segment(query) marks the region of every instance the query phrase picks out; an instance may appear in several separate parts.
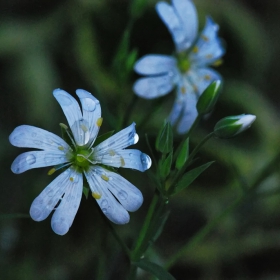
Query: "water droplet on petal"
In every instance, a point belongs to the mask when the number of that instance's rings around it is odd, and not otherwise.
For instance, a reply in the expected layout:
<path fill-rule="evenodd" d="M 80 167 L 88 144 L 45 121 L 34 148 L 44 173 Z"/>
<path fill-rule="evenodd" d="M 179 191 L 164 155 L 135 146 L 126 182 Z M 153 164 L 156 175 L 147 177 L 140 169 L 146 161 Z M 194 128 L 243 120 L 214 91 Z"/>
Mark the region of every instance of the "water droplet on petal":
<path fill-rule="evenodd" d="M 107 212 L 107 208 L 103 208 L 101 209 L 104 214 L 108 213 Z"/>
<path fill-rule="evenodd" d="M 149 169 L 152 163 L 151 158 L 147 155 L 143 153 L 142 153 L 140 157 L 143 169 L 145 170 Z"/>
<path fill-rule="evenodd" d="M 83 109 L 87 111 L 94 111 L 96 107 L 96 104 L 94 100 L 90 98 L 82 98 L 81 100 Z"/>
<path fill-rule="evenodd" d="M 47 195 L 50 197 L 52 197 L 54 193 L 54 192 L 55 191 L 51 190 L 47 192 Z"/>
<path fill-rule="evenodd" d="M 26 162 L 30 165 L 34 164 L 36 161 L 36 157 L 32 154 L 28 155 L 26 158 Z"/>
<path fill-rule="evenodd" d="M 108 204 L 108 202 L 105 198 L 101 203 L 101 207 L 103 207 L 103 208 L 107 206 Z"/>
<path fill-rule="evenodd" d="M 127 199 L 128 195 L 125 191 L 122 191 L 118 192 L 118 198 L 122 200 L 123 200 Z"/>

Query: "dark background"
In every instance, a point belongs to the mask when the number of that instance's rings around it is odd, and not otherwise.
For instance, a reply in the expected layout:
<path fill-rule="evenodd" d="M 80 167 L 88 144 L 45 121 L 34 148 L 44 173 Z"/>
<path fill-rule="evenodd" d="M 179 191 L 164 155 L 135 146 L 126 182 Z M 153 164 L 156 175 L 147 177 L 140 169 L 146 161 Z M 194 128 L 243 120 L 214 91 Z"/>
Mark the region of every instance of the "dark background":
<path fill-rule="evenodd" d="M 129 1 L 122 0 L 86 0 L 60 1 L 10 0 L 0 2 L 0 181 L 0 263 L 1 279 L 109 279 L 124 279 L 129 265 L 123 252 L 112 236 L 93 199 L 83 197 L 79 211 L 69 232 L 63 238 L 51 231 L 50 218 L 38 224 L 29 218 L 19 218 L 10 214 L 27 214 L 32 201 L 57 174 L 47 176 L 48 168 L 27 171 L 20 175 L 13 174 L 10 169 L 11 161 L 24 150 L 10 146 L 8 136 L 16 126 L 23 124 L 34 125 L 59 134 L 60 130 L 58 124 L 66 121 L 61 110 L 52 95 L 53 88 L 62 88 L 73 94 L 78 87 L 88 90 L 100 100 L 104 119 L 101 132 L 120 128 L 121 119 L 129 107 L 133 94 L 131 87 L 138 75 L 131 73 L 123 79 L 123 64 L 113 59 L 130 18 Z M 196 0 L 201 29 L 208 14 L 218 23 L 227 50 L 223 65 L 217 69 L 224 76 L 224 88 L 215 110 L 209 118 L 196 130 L 191 142 L 192 147 L 202 137 L 212 130 L 216 121 L 225 116 L 246 113 L 257 115 L 257 119 L 250 130 L 234 139 L 226 141 L 214 139 L 208 142 L 202 151 L 200 159 L 202 163 L 213 159 L 217 162 L 186 190 L 170 202 L 171 214 L 162 235 L 147 255 L 154 261 L 163 265 L 166 260 L 187 242 L 206 224 L 222 212 L 241 193 L 240 180 L 250 185 L 266 164 L 279 151 L 280 141 L 279 109 L 280 67 L 280 27 L 279 23 L 280 1 L 243 0 Z M 259 186 L 255 195 L 247 198 L 224 217 L 203 241 L 189 250 L 169 271 L 178 279 L 280 279 L 280 170 L 276 163 L 271 175 Z M 150 53 L 173 53 L 173 45 L 170 35 L 154 10 L 155 1 L 150 0 L 142 14 L 134 21 L 129 39 L 131 50 L 138 50 L 138 57 Z M 140 141 L 135 147 L 149 153 L 143 133 L 147 133 L 152 144 L 164 118 L 168 115 L 174 99 L 174 93 L 165 97 L 160 108 L 143 122 L 143 115 L 153 108 L 155 101 L 138 100 L 127 123 L 138 122 Z M 130 224 L 123 226 L 116 226 L 116 230 L 130 247 L 140 229 L 154 189 L 146 174 L 128 170 L 119 171 L 143 192 L 145 202 L 137 212 L 132 214 Z M 139 271 L 139 280 L 148 277 Z M 176 136 L 176 144 L 181 137 Z"/>

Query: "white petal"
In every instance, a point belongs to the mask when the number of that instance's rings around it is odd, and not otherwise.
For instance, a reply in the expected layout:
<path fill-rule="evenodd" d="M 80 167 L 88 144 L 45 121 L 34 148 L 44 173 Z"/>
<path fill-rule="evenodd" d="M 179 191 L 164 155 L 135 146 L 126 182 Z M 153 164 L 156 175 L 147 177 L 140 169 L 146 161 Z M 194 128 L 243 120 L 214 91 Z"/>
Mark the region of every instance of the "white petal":
<path fill-rule="evenodd" d="M 60 235 L 63 235 L 67 233 L 72 224 L 79 207 L 81 200 L 83 189 L 83 179 L 82 174 L 74 171 L 68 178 L 67 186 L 65 190 L 65 193 L 59 205 L 53 214 L 51 222 L 51 226 L 54 232 Z"/>
<path fill-rule="evenodd" d="M 71 148 L 68 145 L 63 139 L 56 135 L 52 133 L 42 129 L 33 126 L 25 125 L 21 125 L 14 129 L 14 131 L 10 134 L 9 139 L 10 143 L 15 146 L 19 147 L 30 148 L 34 148 L 41 149 L 49 151 L 57 151 L 62 150 L 66 152 Z"/>
<path fill-rule="evenodd" d="M 179 49 L 177 50 L 185 50 L 189 48 L 196 38 L 198 33 L 198 21 L 196 8 L 192 1 L 190 0 L 172 0 L 175 11 L 178 15 L 179 18 L 182 23 L 182 26 L 184 30 L 184 40 L 180 45 Z"/>
<path fill-rule="evenodd" d="M 99 206 L 106 217 L 111 221 L 117 224 L 124 224 L 128 223 L 130 218 L 128 213 L 126 209 L 121 205 L 111 193 L 108 189 L 109 185 L 108 181 L 104 180 L 101 176 L 107 174 L 103 168 L 97 166 L 88 170 L 85 174 L 86 177 L 92 192 L 96 192 L 96 189 L 98 189 L 98 193 L 102 196 L 96 200 Z M 111 179 L 108 177 L 103 177 L 106 178 Z"/>
<path fill-rule="evenodd" d="M 31 206 L 30 211 L 30 215 L 33 220 L 37 221 L 41 221 L 47 218 L 48 216 L 62 197 L 68 185 L 70 185 L 71 181 L 69 180 L 70 176 L 73 176 L 73 169 L 69 168 L 57 177 L 36 197 Z"/>
<path fill-rule="evenodd" d="M 146 55 L 137 61 L 134 66 L 134 70 L 139 74 L 146 75 L 154 75 L 163 74 L 171 72 L 172 73 L 177 64 L 176 60 L 172 56 L 162 55 Z"/>
<path fill-rule="evenodd" d="M 183 134 L 189 131 L 189 130 L 193 124 L 198 114 L 197 111 L 196 106 L 198 98 L 196 94 L 191 92 L 187 93 L 186 93 L 184 101 L 183 115 L 182 116 L 178 123 L 177 128 L 177 130 L 179 134 Z"/>
<path fill-rule="evenodd" d="M 84 90 L 80 89 L 76 90 L 76 93 L 80 99 L 82 105 L 83 113 L 83 118 L 89 126 L 88 128 L 89 132 L 89 142 L 87 143 L 92 143 L 96 138 L 99 131 L 100 125 L 97 124 L 97 120 L 102 117 L 101 116 L 101 109 L 100 105 L 99 100 L 98 100 L 88 92 Z"/>
<path fill-rule="evenodd" d="M 190 60 L 197 66 L 202 66 L 209 65 L 213 63 L 220 58 L 222 57 L 225 52 L 225 50 L 219 38 L 217 32 L 218 34 L 219 26 L 209 17 L 207 17 L 205 27 L 200 36 L 193 50 L 190 54 Z"/>
<path fill-rule="evenodd" d="M 95 147 L 94 148 L 94 156 L 98 157 L 99 159 L 102 155 L 107 154 L 110 150 L 114 150 L 114 151 L 123 149 L 129 146 L 137 143 L 139 139 L 138 135 L 135 130 L 135 123 L 132 123 L 131 125 L 115 134 L 99 144 Z"/>
<path fill-rule="evenodd" d="M 106 152 L 108 153 L 103 155 L 98 158 L 95 156 L 94 160 L 95 160 L 102 164 L 110 166 L 117 167 L 129 168 L 138 170 L 142 172 L 150 168 L 151 164 L 151 160 L 149 156 L 145 154 L 138 150 L 131 149 L 127 149 L 125 150 L 109 150 Z"/>
<path fill-rule="evenodd" d="M 174 103 L 173 107 L 169 116 L 169 120 L 171 124 L 171 125 L 175 125 L 175 124 L 179 118 L 181 114 L 183 109 L 183 105 L 184 105 L 182 101 L 180 100 L 176 100 Z"/>
<path fill-rule="evenodd" d="M 158 14 L 165 24 L 172 36 L 174 42 L 176 46 L 177 51 L 183 51 L 182 46 L 186 44 L 185 42 L 186 36 L 184 25 L 182 23 L 177 13 L 175 12 L 174 7 L 164 2 L 158 2 L 156 5 L 156 10 Z"/>
<path fill-rule="evenodd" d="M 83 119 L 81 112 L 80 107 L 77 101 L 69 94 L 65 91 L 60 89 L 57 89 L 53 91 L 54 98 L 55 97 L 56 98 L 60 105 L 66 117 L 73 134 L 76 142 L 78 146 L 82 146 L 86 145 L 89 141 L 90 138 L 89 125 L 87 121 Z"/>
<path fill-rule="evenodd" d="M 141 78 L 136 81 L 133 86 L 133 90 L 135 94 L 143 98 L 147 99 L 151 99 L 159 97 L 165 95 L 170 92 L 173 88 L 174 86 L 173 82 L 174 76 L 168 74 L 160 76 L 154 77 Z"/>
<path fill-rule="evenodd" d="M 26 152 L 21 154 L 14 160 L 12 164 L 11 169 L 15 174 L 19 174 L 26 171 L 30 169 L 56 165 L 68 162 L 68 160 L 66 156 L 63 152 L 35 151 L 29 151 L 31 152 Z"/>
<path fill-rule="evenodd" d="M 217 80 L 222 80 L 222 77 L 215 71 L 210 68 L 192 68 L 188 73 L 188 78 L 196 90 L 199 95 L 214 81 Z"/>

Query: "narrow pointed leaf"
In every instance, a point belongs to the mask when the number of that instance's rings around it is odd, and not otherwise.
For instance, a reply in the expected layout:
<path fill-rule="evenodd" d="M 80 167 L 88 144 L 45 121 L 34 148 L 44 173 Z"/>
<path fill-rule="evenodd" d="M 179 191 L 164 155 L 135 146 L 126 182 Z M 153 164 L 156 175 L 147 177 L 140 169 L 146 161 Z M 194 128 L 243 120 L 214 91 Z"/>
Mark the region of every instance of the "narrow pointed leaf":
<path fill-rule="evenodd" d="M 176 167 L 179 171 L 181 169 L 187 160 L 189 155 L 189 138 L 187 138 L 183 144 L 183 145 L 180 150 L 179 153 L 179 154 L 176 160 Z"/>
<path fill-rule="evenodd" d="M 172 151 L 162 162 L 161 160 L 160 169 L 160 177 L 164 179 L 169 175 L 171 168 L 173 153 Z"/>
<path fill-rule="evenodd" d="M 214 161 L 210 161 L 212 162 L 209 162 L 200 166 L 189 171 L 185 174 L 183 176 L 177 185 L 176 185 L 174 193 L 175 194 L 181 191 L 189 186 L 197 177 L 211 165 Z"/>
<path fill-rule="evenodd" d="M 162 153 L 167 153 L 171 152 L 173 145 L 173 134 L 171 124 L 168 122 L 166 122 L 161 129 L 157 137 L 156 142 L 156 149 Z"/>

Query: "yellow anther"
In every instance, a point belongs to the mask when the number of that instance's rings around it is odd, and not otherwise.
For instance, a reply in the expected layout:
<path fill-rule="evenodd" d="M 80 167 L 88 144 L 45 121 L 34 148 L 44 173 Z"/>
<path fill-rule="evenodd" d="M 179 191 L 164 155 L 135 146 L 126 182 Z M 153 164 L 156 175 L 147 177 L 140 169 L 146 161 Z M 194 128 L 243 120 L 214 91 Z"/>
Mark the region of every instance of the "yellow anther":
<path fill-rule="evenodd" d="M 197 46 L 194 46 L 193 50 L 191 51 L 194 53 L 198 53 L 199 49 Z"/>
<path fill-rule="evenodd" d="M 109 181 L 109 177 L 105 176 L 107 175 L 102 174 L 101 177 L 103 180 L 108 181 Z"/>
<path fill-rule="evenodd" d="M 80 125 L 80 126 L 83 131 L 86 132 L 88 131 L 88 128 L 83 124 Z"/>
<path fill-rule="evenodd" d="M 75 178 L 71 177 L 68 179 L 72 182 L 75 180 L 73 179 Z"/>
<path fill-rule="evenodd" d="M 108 152 L 110 156 L 114 156 L 116 154 L 114 150 L 109 150 Z"/>
<path fill-rule="evenodd" d="M 182 94 L 186 94 L 186 89 L 183 85 L 183 87 L 181 87 L 181 92 Z"/>
<path fill-rule="evenodd" d="M 100 127 L 101 127 L 103 120 L 103 118 L 98 118 L 96 122 L 97 126 Z"/>
<path fill-rule="evenodd" d="M 59 146 L 58 149 L 62 151 L 64 150 L 64 147 L 63 146 Z"/>
<path fill-rule="evenodd" d="M 204 78 L 206 80 L 210 80 L 211 78 L 211 76 L 209 75 L 205 75 Z"/>
<path fill-rule="evenodd" d="M 125 162 L 123 158 L 121 156 L 121 165 L 122 167 L 125 166 Z"/>
<path fill-rule="evenodd" d="M 59 126 L 66 130 L 68 129 L 68 126 L 62 123 L 58 124 L 61 125 Z"/>
<path fill-rule="evenodd" d="M 209 59 L 213 58 L 213 55 L 212 54 L 208 54 L 207 53 L 206 58 Z"/>
<path fill-rule="evenodd" d="M 193 87 L 194 91 L 198 92 L 198 87 L 194 85 Z"/>
<path fill-rule="evenodd" d="M 47 174 L 50 175 L 52 175 L 56 170 L 57 169 L 53 168 L 49 170 Z"/>
<path fill-rule="evenodd" d="M 223 60 L 221 59 L 216 60 L 212 65 L 215 66 L 220 66 L 223 62 Z"/>
<path fill-rule="evenodd" d="M 98 193 L 94 192 L 92 192 L 92 197 L 96 199 L 100 199 L 102 195 Z"/>
<path fill-rule="evenodd" d="M 204 41 L 208 42 L 209 40 L 209 38 L 207 36 L 203 35 L 201 37 Z"/>

